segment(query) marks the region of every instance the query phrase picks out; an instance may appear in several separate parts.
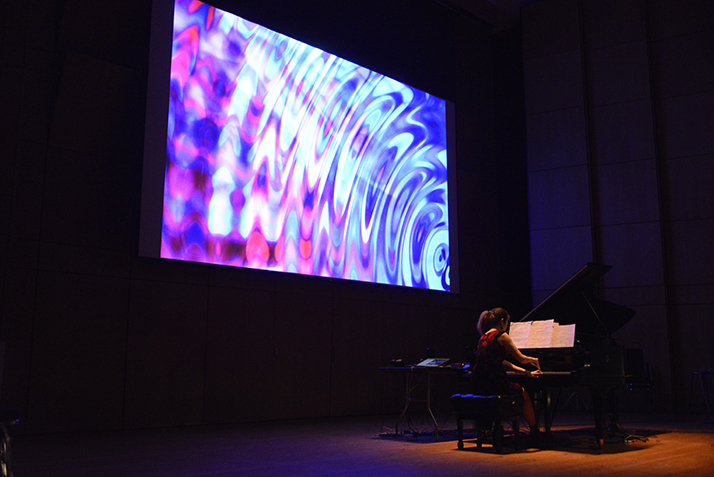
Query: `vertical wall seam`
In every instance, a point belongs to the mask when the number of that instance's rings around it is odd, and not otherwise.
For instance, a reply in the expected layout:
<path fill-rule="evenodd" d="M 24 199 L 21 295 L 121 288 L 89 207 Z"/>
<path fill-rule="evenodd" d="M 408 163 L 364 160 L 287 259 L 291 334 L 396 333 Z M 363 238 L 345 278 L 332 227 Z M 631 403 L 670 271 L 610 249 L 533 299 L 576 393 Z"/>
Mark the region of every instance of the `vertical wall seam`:
<path fill-rule="evenodd" d="M 335 369 L 335 306 L 334 287 L 332 290 L 330 316 L 331 314 L 330 345 L 329 376 L 328 391 L 328 417 L 332 417 L 333 387 L 333 381 Z"/>
<path fill-rule="evenodd" d="M 657 105 L 655 85 L 656 78 L 653 69 L 653 41 L 651 28 L 652 18 L 651 7 L 648 2 L 643 2 L 647 56 L 648 74 L 650 94 L 654 155 L 656 184 L 660 232 L 661 250 L 661 256 L 663 276 L 665 316 L 667 332 L 670 378 L 669 384 L 673 390 L 678 389 L 684 389 L 684 383 L 678 372 L 679 359 L 675 352 L 675 345 L 678 340 L 679 333 L 676 324 L 673 319 L 672 306 L 672 296 L 673 292 L 672 279 L 672 268 L 670 262 L 669 245 L 670 241 L 667 227 L 668 219 L 666 211 L 666 201 L 664 196 L 665 158 L 663 152 L 662 141 L 659 133 Z M 673 395 L 677 409 L 683 402 L 683 397 L 676 391 Z"/>
<path fill-rule="evenodd" d="M 207 387 L 209 360 L 208 354 L 209 344 L 209 322 L 210 318 L 211 286 L 211 274 L 209 270 L 207 281 L 206 310 L 204 332 L 204 347 L 203 354 L 204 358 L 203 375 L 203 381 L 201 415 L 201 423 L 205 425 L 206 424 L 207 392 Z"/>
<path fill-rule="evenodd" d="M 596 263 L 603 263 L 602 250 L 601 229 L 598 210 L 599 210 L 599 196 L 598 185 L 596 177 L 596 168 L 593 158 L 594 154 L 591 136 L 591 130 L 590 126 L 591 120 L 587 67 L 587 48 L 585 34 L 585 16 L 583 10 L 583 0 L 578 1 L 578 10 L 581 62 L 582 92 L 585 135 L 586 160 L 588 179 L 588 189 L 590 222 L 591 232 L 591 245 L 592 261 Z"/>

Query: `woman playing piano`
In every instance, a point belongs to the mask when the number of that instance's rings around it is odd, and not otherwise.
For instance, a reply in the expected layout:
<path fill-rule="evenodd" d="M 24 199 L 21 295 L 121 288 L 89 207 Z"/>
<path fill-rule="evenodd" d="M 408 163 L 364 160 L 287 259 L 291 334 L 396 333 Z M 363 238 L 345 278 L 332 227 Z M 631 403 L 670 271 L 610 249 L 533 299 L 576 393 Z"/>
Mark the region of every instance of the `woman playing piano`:
<path fill-rule="evenodd" d="M 504 308 L 495 308 L 481 313 L 477 327 L 482 336 L 479 341 L 472 370 L 472 383 L 473 393 L 482 395 L 523 394 L 524 400 L 524 416 L 530 428 L 531 438 L 536 440 L 539 433 L 532 403 L 528 394 L 519 384 L 508 381 L 506 373 L 510 372 L 522 373 L 534 378 L 541 375 L 540 367 L 538 358 L 525 356 L 515 345 L 507 332 L 511 318 Z M 536 370 L 528 370 L 518 366 L 505 359 L 509 353 L 521 364 L 529 364 L 534 366 Z"/>

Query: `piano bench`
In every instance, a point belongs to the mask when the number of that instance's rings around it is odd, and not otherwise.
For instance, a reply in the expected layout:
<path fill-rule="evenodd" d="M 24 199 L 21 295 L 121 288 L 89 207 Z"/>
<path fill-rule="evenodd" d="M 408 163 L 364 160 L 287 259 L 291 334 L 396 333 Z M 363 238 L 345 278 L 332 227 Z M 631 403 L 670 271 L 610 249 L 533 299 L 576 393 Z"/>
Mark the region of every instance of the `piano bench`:
<path fill-rule="evenodd" d="M 469 394 L 456 394 L 451 397 L 453 408 L 457 418 L 458 442 L 458 450 L 464 449 L 463 439 L 463 420 L 469 420 L 474 421 L 475 435 L 477 442 L 477 447 L 481 448 L 485 432 L 493 424 L 493 446 L 497 454 L 501 452 L 503 441 L 503 422 L 511 421 L 514 435 L 515 449 L 519 449 L 519 430 L 520 417 L 523 413 L 523 395 L 503 395 L 485 396 Z"/>

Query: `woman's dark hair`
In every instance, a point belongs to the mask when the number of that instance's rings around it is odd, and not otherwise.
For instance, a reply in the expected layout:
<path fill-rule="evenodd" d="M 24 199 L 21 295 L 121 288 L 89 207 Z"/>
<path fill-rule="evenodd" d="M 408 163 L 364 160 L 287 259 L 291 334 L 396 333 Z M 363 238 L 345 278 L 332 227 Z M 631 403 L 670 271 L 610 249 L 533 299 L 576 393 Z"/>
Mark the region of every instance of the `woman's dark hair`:
<path fill-rule="evenodd" d="M 492 328 L 496 328 L 502 320 L 508 320 L 509 316 L 508 312 L 503 308 L 498 307 L 491 310 L 486 310 L 481 313 L 477 326 L 479 333 L 483 334 L 487 331 Z"/>

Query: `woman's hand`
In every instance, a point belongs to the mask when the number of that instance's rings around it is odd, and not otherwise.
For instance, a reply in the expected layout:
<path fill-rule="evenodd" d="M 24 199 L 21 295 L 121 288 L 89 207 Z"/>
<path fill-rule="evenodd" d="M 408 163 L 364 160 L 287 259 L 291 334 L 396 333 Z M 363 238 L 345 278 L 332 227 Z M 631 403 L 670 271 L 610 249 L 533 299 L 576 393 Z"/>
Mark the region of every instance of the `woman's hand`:
<path fill-rule="evenodd" d="M 538 369 L 539 370 L 535 370 L 531 371 L 532 370 L 526 370 L 526 376 L 534 378 L 536 378 L 542 375 L 542 371 Z"/>
<path fill-rule="evenodd" d="M 539 370 L 540 370 L 539 358 L 528 357 L 528 362 L 534 366 Z"/>
<path fill-rule="evenodd" d="M 500 344 L 505 347 L 508 352 L 521 364 L 531 364 L 540 370 L 539 358 L 530 357 L 525 355 L 516 347 L 508 333 L 503 332 L 497 339 Z"/>

